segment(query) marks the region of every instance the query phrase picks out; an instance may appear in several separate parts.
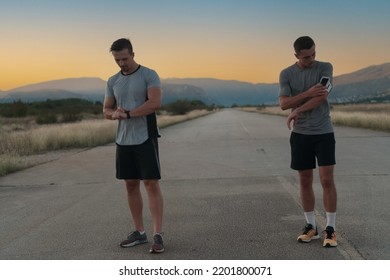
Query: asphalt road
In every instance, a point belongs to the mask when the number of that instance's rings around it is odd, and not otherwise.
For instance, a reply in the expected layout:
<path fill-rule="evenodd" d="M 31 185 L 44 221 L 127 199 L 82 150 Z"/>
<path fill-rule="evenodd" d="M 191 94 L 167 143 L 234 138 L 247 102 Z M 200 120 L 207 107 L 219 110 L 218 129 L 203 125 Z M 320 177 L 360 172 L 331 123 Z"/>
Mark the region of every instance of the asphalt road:
<path fill-rule="evenodd" d="M 387 205 L 390 200 L 389 174 L 390 166 L 390 133 L 341 127 L 336 127 L 337 162 L 335 179 L 338 191 L 337 231 L 340 245 L 336 248 L 323 248 L 320 239 L 307 244 L 300 244 L 295 240 L 305 223 L 299 199 L 297 174 L 289 168 L 290 154 L 288 130 L 283 117 L 263 115 L 232 110 L 224 110 L 211 115 L 166 128 L 161 131 L 160 152 L 163 178 L 161 182 L 165 201 L 164 226 L 165 254 L 153 255 L 148 253 L 150 243 L 127 249 L 120 248 L 118 244 L 132 228 L 123 183 L 114 178 L 115 145 L 108 145 L 66 156 L 60 159 L 0 178 L 0 259 L 7 260 L 31 259 L 88 260 L 164 259 L 169 260 L 223 260 L 228 259 L 247 260 L 299 260 L 390 259 L 390 212 Z M 315 186 L 317 219 L 320 231 L 325 227 L 325 215 L 322 204 L 321 188 L 316 175 Z M 151 239 L 151 220 L 145 200 L 144 216 L 147 232 Z"/>

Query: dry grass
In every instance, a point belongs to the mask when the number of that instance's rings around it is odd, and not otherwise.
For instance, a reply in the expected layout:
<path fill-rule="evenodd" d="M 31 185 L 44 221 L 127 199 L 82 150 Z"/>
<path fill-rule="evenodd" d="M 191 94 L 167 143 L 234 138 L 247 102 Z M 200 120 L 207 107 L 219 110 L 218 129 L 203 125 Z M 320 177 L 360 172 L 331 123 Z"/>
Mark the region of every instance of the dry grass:
<path fill-rule="evenodd" d="M 107 120 L 89 120 L 81 122 L 69 124 L 47 125 L 31 129 L 10 132 L 6 134 L 5 133 L 0 136 L 0 154 L 5 154 L 30 155 L 55 150 L 71 148 L 78 148 L 95 146 L 107 143 L 113 139 L 113 135 L 115 132 L 115 125 L 111 122 Z"/>
<path fill-rule="evenodd" d="M 283 116 L 287 116 L 289 112 L 289 110 L 284 111 L 279 108 L 281 107 L 277 106 L 264 106 L 260 107 L 243 107 L 239 109 L 249 112 L 253 112 L 265 114 L 276 115 Z"/>
<path fill-rule="evenodd" d="M 381 131 L 390 132 L 390 103 L 374 103 L 372 104 L 362 104 L 340 105 L 336 105 L 332 107 L 331 115 L 334 124 L 354 127 L 371 129 Z"/>
<path fill-rule="evenodd" d="M 372 113 L 370 114 L 358 112 L 332 112 L 332 120 L 334 124 L 338 125 L 356 127 L 361 128 L 365 128 L 382 131 L 390 132 L 390 113 Z"/>
<path fill-rule="evenodd" d="M 364 104 L 332 105 L 331 114 L 332 122 L 336 125 L 346 126 L 376 130 L 381 131 L 390 132 L 390 103 L 382 103 L 378 104 L 374 103 L 375 104 Z M 245 111 L 284 116 L 288 115 L 290 110 L 282 111 L 279 106 L 269 106 L 267 107 L 251 107 L 241 108 Z"/>
<path fill-rule="evenodd" d="M 368 104 L 342 104 L 332 105 L 332 112 L 351 112 L 356 113 L 354 112 L 369 113 L 374 113 L 389 112 L 390 110 L 390 103 L 372 103 Z"/>
<path fill-rule="evenodd" d="M 213 112 L 214 111 L 200 110 L 195 110 L 183 115 L 176 115 L 172 116 L 172 115 L 163 114 L 158 116 L 158 125 L 161 129 L 162 128 L 172 125 L 189 120 L 204 116 Z"/>
<path fill-rule="evenodd" d="M 46 125 L 40 126 L 36 125 L 29 119 L 15 119 L 11 123 L 9 119 L 1 119 L 0 136 L 0 176 L 28 167 L 37 163 L 41 163 L 45 161 L 45 157 L 40 157 L 39 161 L 30 160 L 32 155 L 41 155 L 49 152 L 70 149 L 78 149 L 94 147 L 114 142 L 117 122 L 101 119 L 86 120 L 81 122 L 68 124 Z M 162 115 L 158 116 L 158 125 L 161 128 L 211 113 L 205 110 L 193 111 L 185 115 L 176 116 Z"/>

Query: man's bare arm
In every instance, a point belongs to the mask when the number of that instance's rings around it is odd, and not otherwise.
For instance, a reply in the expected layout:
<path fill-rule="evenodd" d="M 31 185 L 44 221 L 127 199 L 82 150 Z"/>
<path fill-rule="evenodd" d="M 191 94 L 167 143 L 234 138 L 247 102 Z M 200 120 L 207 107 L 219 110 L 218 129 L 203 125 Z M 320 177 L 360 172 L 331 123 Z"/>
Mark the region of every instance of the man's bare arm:
<path fill-rule="evenodd" d="M 136 117 L 145 116 L 150 114 L 161 108 L 162 100 L 162 92 L 161 88 L 157 87 L 156 88 L 152 88 L 148 89 L 147 96 L 148 94 L 148 100 L 140 106 L 131 110 L 129 113 L 131 118 L 132 117 Z"/>
<path fill-rule="evenodd" d="M 292 110 L 287 119 L 287 125 L 290 130 L 291 128 L 291 122 L 295 123 L 297 120 L 300 113 L 304 112 L 309 111 L 317 107 L 325 101 L 327 100 L 328 93 L 323 95 L 312 98 L 306 102 L 302 105 Z"/>
<path fill-rule="evenodd" d="M 103 113 L 105 118 L 111 120 L 123 119 L 127 118 L 127 116 L 125 112 L 119 108 L 116 108 L 116 101 L 114 97 L 105 97 L 104 102 L 103 109 Z"/>
<path fill-rule="evenodd" d="M 290 109 L 294 109 L 301 106 L 313 98 L 319 97 L 325 95 L 328 93 L 325 87 L 319 84 L 317 84 L 306 91 L 302 93 L 295 96 L 280 96 L 279 99 L 279 104 L 282 110 Z"/>

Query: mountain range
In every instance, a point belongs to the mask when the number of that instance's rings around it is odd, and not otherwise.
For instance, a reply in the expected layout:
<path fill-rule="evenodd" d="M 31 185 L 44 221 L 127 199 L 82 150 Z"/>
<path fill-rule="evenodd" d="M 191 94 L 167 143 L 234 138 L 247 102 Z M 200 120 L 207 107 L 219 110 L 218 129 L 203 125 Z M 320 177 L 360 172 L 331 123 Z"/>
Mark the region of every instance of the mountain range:
<path fill-rule="evenodd" d="M 279 87 L 278 83 L 270 83 L 272 84 L 260 83 L 256 84 L 232 80 L 223 80 L 208 78 L 171 78 L 167 79 L 162 79 L 163 99 L 163 105 L 179 99 L 200 100 L 207 104 L 213 104 L 221 106 L 229 107 L 233 105 L 266 105 L 278 103 L 278 91 Z M 106 81 L 99 78 L 93 78 L 86 77 L 82 78 L 71 78 L 32 84 L 6 91 L 0 91 L 0 103 L 13 102 L 19 100 L 24 102 L 43 101 L 49 99 L 53 99 L 80 98 L 89 100 L 102 102 L 104 98 L 104 94 L 106 85 Z M 390 62 L 385 64 L 370 66 L 354 72 L 334 77 L 334 86 L 330 96 L 330 102 L 355 102 L 364 100 L 369 101 L 390 101 Z"/>

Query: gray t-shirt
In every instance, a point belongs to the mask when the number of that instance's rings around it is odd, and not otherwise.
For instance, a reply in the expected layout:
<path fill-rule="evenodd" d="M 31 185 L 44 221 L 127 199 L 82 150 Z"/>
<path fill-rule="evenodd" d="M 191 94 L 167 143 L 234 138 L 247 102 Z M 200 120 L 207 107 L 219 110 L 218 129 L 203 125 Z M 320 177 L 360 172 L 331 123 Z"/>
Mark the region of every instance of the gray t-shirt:
<path fill-rule="evenodd" d="M 136 71 L 128 75 L 124 75 L 120 72 L 109 78 L 107 82 L 106 93 L 105 92 L 106 97 L 114 97 L 116 101 L 116 106 L 123 108 L 126 110 L 132 110 L 146 102 L 147 98 L 147 90 L 151 88 L 161 87 L 160 79 L 157 73 L 153 70 L 143 66 L 140 66 Z M 119 120 L 116 135 L 116 143 L 120 145 L 138 145 L 144 143 L 151 135 L 157 138 L 158 132 L 155 113 L 147 116 L 130 118 L 130 119 Z"/>
<path fill-rule="evenodd" d="M 315 61 L 313 66 L 310 68 L 301 68 L 296 64 L 293 65 L 281 71 L 279 79 L 279 96 L 295 96 L 304 92 L 316 84 L 319 83 L 322 76 L 326 76 L 330 77 L 332 82 L 333 67 L 330 63 Z M 293 132 L 309 135 L 315 135 L 329 133 L 333 133 L 333 128 L 330 116 L 330 110 L 328 100 L 312 110 L 300 113 L 298 119 L 293 128 Z"/>

